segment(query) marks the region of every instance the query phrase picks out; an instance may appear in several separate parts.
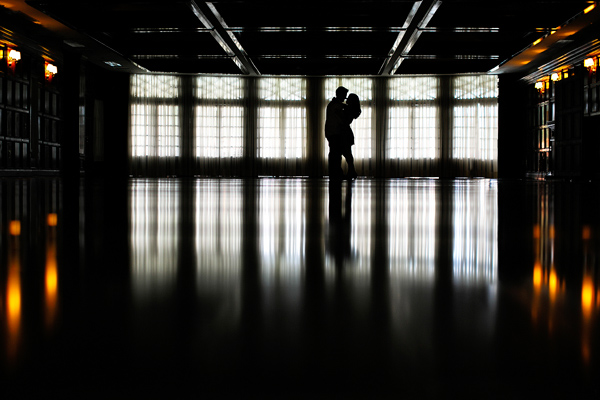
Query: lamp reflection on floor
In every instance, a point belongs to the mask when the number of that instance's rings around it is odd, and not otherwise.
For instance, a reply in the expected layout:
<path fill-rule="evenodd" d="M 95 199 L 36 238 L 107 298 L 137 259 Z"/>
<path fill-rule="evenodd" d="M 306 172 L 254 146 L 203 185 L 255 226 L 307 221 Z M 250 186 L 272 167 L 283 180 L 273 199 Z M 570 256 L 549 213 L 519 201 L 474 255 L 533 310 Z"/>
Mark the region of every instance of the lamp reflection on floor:
<path fill-rule="evenodd" d="M 58 276 L 57 253 L 57 241 L 56 233 L 58 221 L 57 214 L 55 213 L 51 213 L 47 215 L 46 257 L 45 274 L 45 311 L 46 327 L 48 331 L 52 331 L 56 319 L 58 296 Z"/>
<path fill-rule="evenodd" d="M 8 251 L 8 272 L 6 292 L 6 302 L 7 344 L 7 357 L 10 362 L 14 362 L 17 358 L 20 344 L 21 326 L 21 304 L 22 300 L 21 287 L 21 265 L 20 246 L 21 224 L 19 220 L 12 220 L 9 225 L 9 234 L 10 232 Z"/>

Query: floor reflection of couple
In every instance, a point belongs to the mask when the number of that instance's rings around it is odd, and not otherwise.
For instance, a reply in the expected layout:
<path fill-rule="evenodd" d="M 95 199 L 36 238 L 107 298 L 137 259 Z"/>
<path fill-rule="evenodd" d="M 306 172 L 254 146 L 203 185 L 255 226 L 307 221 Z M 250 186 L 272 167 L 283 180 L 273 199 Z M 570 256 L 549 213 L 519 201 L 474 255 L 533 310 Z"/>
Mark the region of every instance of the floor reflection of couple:
<path fill-rule="evenodd" d="M 327 106 L 326 112 L 325 135 L 329 144 L 329 152 L 328 163 L 330 180 L 339 180 L 344 177 L 343 171 L 341 167 L 341 157 L 344 156 L 348 165 L 348 171 L 346 178 L 350 180 L 357 178 L 357 173 L 354 164 L 354 159 L 352 154 L 351 147 L 354 143 L 354 135 L 350 125 L 361 113 L 360 102 L 358 96 L 352 93 L 347 97 L 349 91 L 345 87 L 341 86 L 336 89 L 336 95 Z"/>
<path fill-rule="evenodd" d="M 337 267 L 341 267 L 345 260 L 349 259 L 352 255 L 351 242 L 351 222 L 352 200 L 352 191 L 353 183 L 349 182 L 346 187 L 346 196 L 343 200 L 342 189 L 343 185 L 334 181 L 330 181 L 329 188 L 329 230 L 327 240 L 328 246 L 328 250 L 334 258 Z"/>

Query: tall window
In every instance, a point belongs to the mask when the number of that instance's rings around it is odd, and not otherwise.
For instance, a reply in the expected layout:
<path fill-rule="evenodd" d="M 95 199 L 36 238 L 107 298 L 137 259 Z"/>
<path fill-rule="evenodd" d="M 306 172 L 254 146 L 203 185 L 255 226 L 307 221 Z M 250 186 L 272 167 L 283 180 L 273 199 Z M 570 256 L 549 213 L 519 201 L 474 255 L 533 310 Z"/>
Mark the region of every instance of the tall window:
<path fill-rule="evenodd" d="M 197 157 L 218 158 L 241 157 L 243 144 L 243 127 L 244 109 L 242 104 L 243 94 L 242 79 L 235 77 L 205 77 L 197 77 L 196 97 L 197 103 L 195 117 L 195 148 Z"/>
<path fill-rule="evenodd" d="M 469 175 L 476 173 L 493 177 L 496 171 L 497 157 L 498 122 L 498 112 L 497 99 L 498 93 L 497 84 L 498 80 L 496 76 L 486 75 L 477 75 L 475 76 L 458 76 L 453 79 L 453 85 L 454 103 L 453 110 L 452 158 L 458 161 L 458 165 L 462 172 Z"/>
<path fill-rule="evenodd" d="M 307 129 L 306 118 L 306 80 L 301 78 L 264 78 L 259 81 L 258 135 L 257 155 L 261 162 L 261 167 L 259 173 L 280 175 L 301 175 L 306 154 Z"/>
<path fill-rule="evenodd" d="M 180 94 L 180 78 L 175 76 L 149 75 L 132 75 L 131 82 L 132 103 L 131 107 L 131 153 L 133 157 L 178 157 L 180 153 L 180 138 L 181 134 L 178 101 Z"/>
<path fill-rule="evenodd" d="M 352 148 L 353 157 L 354 157 L 359 174 L 364 175 L 371 174 L 374 163 L 373 145 L 375 126 L 374 128 L 375 120 L 373 98 L 373 80 L 369 78 L 328 78 L 325 82 L 325 97 L 328 103 L 334 97 L 336 89 L 340 86 L 346 87 L 350 93 L 354 93 L 359 97 L 361 108 L 361 114 L 357 119 L 352 122 L 351 126 L 355 139 L 355 144 Z M 325 145 L 325 160 L 329 151 L 329 147 Z"/>
<path fill-rule="evenodd" d="M 440 158 L 440 110 L 438 101 L 439 95 L 439 77 L 410 77 L 389 79 L 389 115 L 386 145 L 386 157 L 391 165 L 399 169 L 402 175 L 426 175 L 437 174 L 436 170 L 431 171 L 432 163 Z"/>
<path fill-rule="evenodd" d="M 194 127 L 195 151 L 197 166 L 196 172 L 203 175 L 239 175 L 243 153 L 244 133 L 244 117 L 245 113 L 243 105 L 244 92 L 242 78 L 236 77 L 218 77 L 202 76 L 196 78 L 195 103 L 195 123 Z"/>

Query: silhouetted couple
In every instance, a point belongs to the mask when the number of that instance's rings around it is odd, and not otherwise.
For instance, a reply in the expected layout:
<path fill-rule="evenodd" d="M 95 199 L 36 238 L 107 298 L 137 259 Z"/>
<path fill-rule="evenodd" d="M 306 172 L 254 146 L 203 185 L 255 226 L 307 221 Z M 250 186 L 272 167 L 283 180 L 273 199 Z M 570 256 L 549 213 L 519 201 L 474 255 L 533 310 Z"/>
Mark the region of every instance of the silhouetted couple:
<path fill-rule="evenodd" d="M 355 179 L 357 175 L 354 164 L 354 159 L 352 154 L 351 147 L 354 143 L 354 135 L 350 125 L 361 113 L 359 97 L 355 94 L 348 95 L 349 90 L 341 86 L 336 89 L 336 95 L 327 106 L 326 112 L 325 135 L 329 143 L 330 150 L 328 158 L 329 172 L 330 179 L 338 180 L 343 178 L 344 174 L 341 165 L 341 157 L 344 156 L 348 165 L 347 179 Z"/>

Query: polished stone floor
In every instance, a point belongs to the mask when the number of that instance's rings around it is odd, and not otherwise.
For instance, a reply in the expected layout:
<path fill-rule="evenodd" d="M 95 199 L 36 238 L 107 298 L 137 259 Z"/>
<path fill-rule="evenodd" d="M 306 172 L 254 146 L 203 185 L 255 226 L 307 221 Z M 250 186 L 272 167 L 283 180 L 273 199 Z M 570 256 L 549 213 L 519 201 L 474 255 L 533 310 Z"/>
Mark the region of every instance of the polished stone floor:
<path fill-rule="evenodd" d="M 595 183 L 508 180 L 360 179 L 352 183 L 331 184 L 322 179 L 133 179 L 122 182 L 88 178 L 76 181 L 41 179 L 0 179 L 0 349 L 1 373 L 0 392 L 18 398 L 36 395 L 65 398 L 203 398 L 437 398 L 475 396 L 479 398 L 599 398 L 599 268 L 600 191 Z"/>

